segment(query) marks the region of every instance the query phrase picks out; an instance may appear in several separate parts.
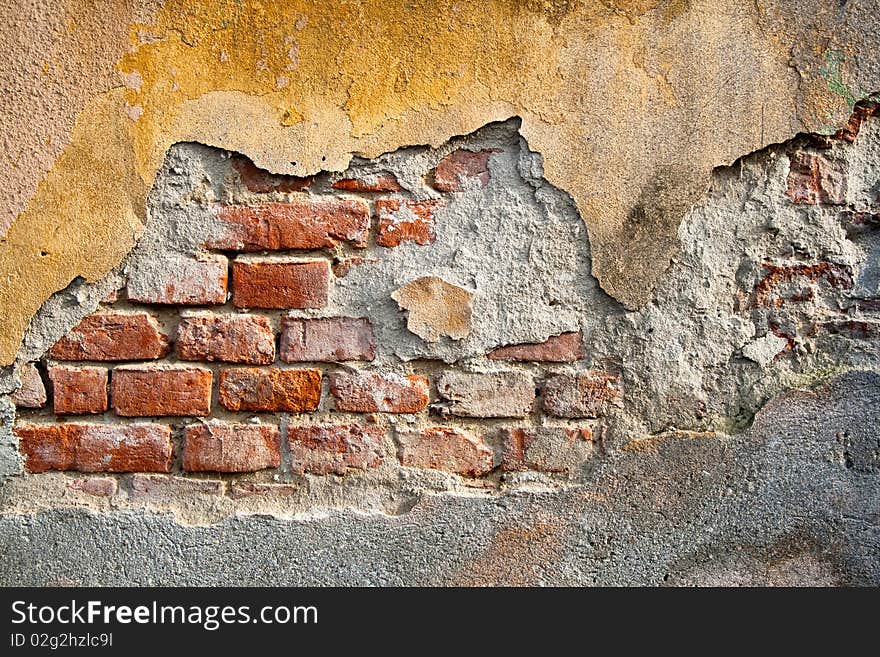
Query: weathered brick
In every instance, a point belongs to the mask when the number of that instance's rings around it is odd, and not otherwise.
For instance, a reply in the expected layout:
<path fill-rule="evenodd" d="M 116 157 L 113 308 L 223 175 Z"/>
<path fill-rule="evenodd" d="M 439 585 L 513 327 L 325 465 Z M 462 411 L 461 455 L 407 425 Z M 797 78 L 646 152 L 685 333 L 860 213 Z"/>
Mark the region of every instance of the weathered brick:
<path fill-rule="evenodd" d="M 414 375 L 407 376 L 367 372 L 353 373 L 330 373 L 330 391 L 335 401 L 336 410 L 355 412 L 364 412 L 415 413 L 423 410 L 429 402 L 429 390 L 428 381 L 425 377 Z"/>
<path fill-rule="evenodd" d="M 245 315 L 218 315 L 201 313 L 183 316 L 179 322 L 176 341 L 178 357 L 183 360 L 196 361 L 217 361 L 254 364 L 271 364 L 275 359 L 275 335 L 269 319 L 263 316 Z"/>
<path fill-rule="evenodd" d="M 239 259 L 233 262 L 233 303 L 236 307 L 247 308 L 285 308 L 296 309 L 319 308 L 326 307 L 329 289 L 329 263 L 323 260 L 303 261 L 273 260 L 243 260 Z"/>
<path fill-rule="evenodd" d="M 46 389 L 38 369 L 33 363 L 28 363 L 22 367 L 18 373 L 21 381 L 21 386 L 12 396 L 12 400 L 15 405 L 20 408 L 40 408 L 46 403 L 47 399 Z"/>
<path fill-rule="evenodd" d="M 338 180 L 332 184 L 332 188 L 353 192 L 368 193 L 391 192 L 403 191 L 395 175 L 388 173 L 380 174 L 365 176 L 358 178 L 346 178 Z"/>
<path fill-rule="evenodd" d="M 435 427 L 419 431 L 398 433 L 398 457 L 402 465 L 410 467 L 433 469 L 451 472 L 470 477 L 480 476 L 490 471 L 494 466 L 494 453 L 482 440 L 455 429 L 446 427 Z"/>
<path fill-rule="evenodd" d="M 619 374 L 603 371 L 591 371 L 578 374 L 559 374 L 549 377 L 543 384 L 543 409 L 552 416 L 570 418 L 582 418 L 597 417 L 604 413 L 609 405 L 620 405 L 622 398 L 622 386 Z"/>
<path fill-rule="evenodd" d="M 283 203 L 269 203 L 251 206 L 223 206 L 217 216 L 221 225 L 217 233 L 204 244 L 207 248 L 249 251 L 301 249 L 315 249 L 335 246 L 341 242 L 347 242 L 357 247 L 366 247 L 370 223 L 369 208 L 363 201 L 344 199 L 326 199 L 318 201 L 299 200 Z"/>
<path fill-rule="evenodd" d="M 782 306 L 788 302 L 798 302 L 812 300 L 815 296 L 817 284 L 822 283 L 828 288 L 841 290 L 853 288 L 854 279 L 850 266 L 829 262 L 777 264 L 765 262 L 763 266 L 765 273 L 756 284 L 754 292 L 754 302 L 755 306 L 774 307 Z"/>
<path fill-rule="evenodd" d="M 488 184 L 490 176 L 488 165 L 490 155 L 495 150 L 488 150 L 472 151 L 460 149 L 451 153 L 439 162 L 433 173 L 432 187 L 441 191 L 454 192 L 465 190 L 466 180 L 476 180 L 482 188 Z"/>
<path fill-rule="evenodd" d="M 495 360 L 546 362 L 570 362 L 579 360 L 583 357 L 582 336 L 580 332 L 569 332 L 554 336 L 541 343 L 512 345 L 498 348 L 488 353 L 488 358 Z"/>
<path fill-rule="evenodd" d="M 790 171 L 788 176 L 786 193 L 794 203 L 805 204 L 842 204 L 845 200 L 846 172 L 843 163 L 830 160 L 821 154 L 799 151 L 790 155 Z"/>
<path fill-rule="evenodd" d="M 501 430 L 503 449 L 501 466 L 504 471 L 520 471 L 531 470 L 543 472 L 572 474 L 593 452 L 593 434 L 589 428 L 575 429 L 549 427 L 545 428 L 514 428 Z"/>
<path fill-rule="evenodd" d="M 73 329 L 53 346 L 49 353 L 54 359 L 72 361 L 113 361 L 155 359 L 164 357 L 169 351 L 169 338 L 160 331 L 156 318 L 146 313 L 97 313 L 87 316 Z"/>
<path fill-rule="evenodd" d="M 127 287 L 128 300 L 135 302 L 178 305 L 223 305 L 226 301 L 228 270 L 228 261 L 224 256 L 212 254 L 196 258 L 183 257 L 165 260 L 158 266 L 135 268 L 130 275 Z"/>
<path fill-rule="evenodd" d="M 98 497 L 111 497 L 116 493 L 118 486 L 115 479 L 108 477 L 90 477 L 83 479 L 76 479 L 66 484 L 69 489 L 80 491 Z"/>
<path fill-rule="evenodd" d="M 188 426 L 185 430 L 185 440 L 183 450 L 183 469 L 190 472 L 251 472 L 269 468 L 278 468 L 281 463 L 280 445 L 281 439 L 280 432 L 276 426 L 249 424 L 234 424 L 212 421 L 204 424 Z"/>
<path fill-rule="evenodd" d="M 530 413 L 535 396 L 534 382 L 531 376 L 520 372 L 473 373 L 450 371 L 445 371 L 438 376 L 436 381 L 438 392 L 445 402 L 436 406 L 441 415 L 484 418 L 501 417 L 525 417 Z"/>
<path fill-rule="evenodd" d="M 338 278 L 344 278 L 351 272 L 353 267 L 360 266 L 366 264 L 374 264 L 380 261 L 378 258 L 369 258 L 359 257 L 350 257 L 334 260 L 333 269 L 334 275 Z"/>
<path fill-rule="evenodd" d="M 55 414 L 87 414 L 102 413 L 107 410 L 108 404 L 107 386 L 108 378 L 108 373 L 105 368 L 97 367 L 76 367 L 54 366 L 49 368 L 48 374 L 53 386 L 53 409 Z"/>
<path fill-rule="evenodd" d="M 211 412 L 212 372 L 206 369 L 193 367 L 151 366 L 122 366 L 113 370 L 111 381 L 111 402 L 116 413 L 123 416 L 206 416 Z"/>
<path fill-rule="evenodd" d="M 301 362 L 312 361 L 321 362 L 372 361 L 375 357 L 375 340 L 370 321 L 365 318 L 336 317 L 332 318 L 311 319 L 283 318 L 280 348 L 280 359 L 286 362 Z"/>
<path fill-rule="evenodd" d="M 208 495 L 219 496 L 224 494 L 224 485 L 221 480 L 197 479 L 178 476 L 133 474 L 128 483 L 128 496 L 132 501 L 141 502 L 164 502 L 179 503 L 184 498 L 194 496 L 198 497 Z"/>
<path fill-rule="evenodd" d="M 378 222 L 376 242 L 379 246 L 388 247 L 396 247 L 405 241 L 412 241 L 420 245 L 427 245 L 435 242 L 435 222 L 434 213 L 438 206 L 438 202 L 433 200 L 423 201 L 387 199 L 376 201 L 375 206 Z"/>
<path fill-rule="evenodd" d="M 308 473 L 322 475 L 333 473 L 342 475 L 352 469 L 362 469 L 375 468 L 384 461 L 383 445 L 384 431 L 377 427 L 368 427 L 355 424 L 341 424 L 339 425 L 307 426 L 289 427 L 288 432 L 288 444 L 291 455 L 291 470 L 298 474 Z"/>
<path fill-rule="evenodd" d="M 84 472 L 169 472 L 172 462 L 171 427 L 154 424 L 105 425 L 99 424 L 62 424 L 58 425 L 24 425 L 16 427 L 15 433 L 19 440 L 19 449 L 25 458 L 25 467 L 29 472 L 36 473 L 52 470 L 70 470 Z"/>
<path fill-rule="evenodd" d="M 251 192 L 258 193 L 280 192 L 285 193 L 303 191 L 313 183 L 313 177 L 300 177 L 288 175 L 273 174 L 268 171 L 259 168 L 248 158 L 241 156 L 235 156 L 232 160 L 232 168 L 237 173 L 242 184 Z"/>
<path fill-rule="evenodd" d="M 227 410 L 236 411 L 299 412 L 316 410 L 320 402 L 321 390 L 321 372 L 313 369 L 284 369 L 237 368 L 221 370 L 219 380 L 219 401 Z"/>

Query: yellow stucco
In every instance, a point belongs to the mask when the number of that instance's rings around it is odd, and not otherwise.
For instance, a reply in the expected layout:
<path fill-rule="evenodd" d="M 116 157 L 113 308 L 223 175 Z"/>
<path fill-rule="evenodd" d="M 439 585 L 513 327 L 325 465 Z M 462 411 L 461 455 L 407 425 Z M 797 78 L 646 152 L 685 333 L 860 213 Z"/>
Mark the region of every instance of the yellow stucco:
<path fill-rule="evenodd" d="M 868 89 L 879 82 L 847 65 L 849 45 L 809 30 L 785 13 L 786 2 L 743 3 L 738 0 L 515 0 L 266 1 L 223 0 L 132 2 L 114 11 L 111 27 L 93 36 L 105 44 L 81 55 L 114 59 L 115 79 L 100 66 L 66 82 L 73 89 L 98 88 L 84 103 L 48 172 L 30 169 L 9 172 L 38 185 L 0 244 L 0 362 L 11 363 L 28 322 L 44 300 L 79 275 L 94 281 L 119 262 L 134 245 L 144 220 L 145 198 L 168 148 L 179 141 L 196 141 L 245 153 L 264 169 L 299 175 L 345 168 L 353 154 L 371 157 L 410 144 L 437 144 L 493 121 L 519 115 L 529 147 L 543 154 L 547 180 L 572 194 L 590 233 L 594 273 L 608 292 L 630 306 L 642 304 L 676 248 L 676 230 L 682 214 L 704 192 L 712 168 L 799 131 L 841 122 L 853 100 L 839 89 Z M 62 59 L 77 59 L 76 44 L 85 40 L 75 17 L 113 4 L 69 0 L 64 6 L 72 19 L 52 43 Z M 829 83 L 826 68 L 800 75 L 791 60 L 795 42 L 820 63 L 832 47 L 839 47 L 838 86 Z M 28 99 L 22 92 L 23 111 L 47 102 L 38 78 Z M 119 16 L 145 20 L 126 26 L 126 43 L 118 38 Z M 21 27 L 39 34 L 44 27 L 38 22 Z M 773 27 L 790 18 L 792 22 L 783 33 Z"/>

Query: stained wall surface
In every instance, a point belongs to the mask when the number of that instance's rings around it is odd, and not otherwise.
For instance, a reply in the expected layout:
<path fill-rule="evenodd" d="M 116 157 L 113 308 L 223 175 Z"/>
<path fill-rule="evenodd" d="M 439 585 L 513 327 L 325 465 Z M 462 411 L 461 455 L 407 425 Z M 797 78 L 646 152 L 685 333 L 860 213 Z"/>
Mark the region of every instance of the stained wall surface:
<path fill-rule="evenodd" d="M 877 8 L 870 2 L 644 2 L 545 3 L 112 3 L 97 13 L 78 3 L 8 7 L 5 66 L 3 216 L 0 354 L 3 358 L 0 513 L 3 583 L 650 584 L 878 584 L 877 418 L 880 321 L 880 121 L 871 94 L 878 89 Z M 126 549 L 133 539 L 155 558 L 139 560 Z"/>

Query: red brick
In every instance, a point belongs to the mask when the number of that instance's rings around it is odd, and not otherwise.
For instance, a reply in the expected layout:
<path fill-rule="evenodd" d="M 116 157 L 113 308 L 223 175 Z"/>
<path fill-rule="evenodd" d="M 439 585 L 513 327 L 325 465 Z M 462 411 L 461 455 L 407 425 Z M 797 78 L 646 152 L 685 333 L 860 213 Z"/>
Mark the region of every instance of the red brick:
<path fill-rule="evenodd" d="M 185 441 L 183 451 L 183 470 L 190 472 L 250 472 L 279 467 L 281 463 L 280 445 L 281 437 L 277 426 L 249 424 L 232 424 L 213 421 L 205 424 L 188 426 L 185 430 Z"/>
<path fill-rule="evenodd" d="M 530 412 L 536 395 L 532 376 L 519 372 L 471 373 L 465 372 L 447 371 L 437 376 L 437 387 L 439 395 L 446 401 L 436 407 L 442 416 L 476 417 L 481 418 L 504 417 L 526 417 Z"/>
<path fill-rule="evenodd" d="M 299 412 L 316 410 L 320 402 L 321 390 L 321 372 L 313 369 L 284 369 L 237 368 L 221 370 L 219 380 L 219 401 L 227 410 L 235 411 Z"/>
<path fill-rule="evenodd" d="M 488 353 L 488 358 L 495 360 L 546 362 L 571 362 L 583 359 L 582 336 L 580 332 L 570 332 L 554 336 L 541 343 L 512 345 L 498 348 Z"/>
<path fill-rule="evenodd" d="M 250 159 L 240 156 L 235 156 L 232 160 L 232 167 L 239 176 L 241 182 L 250 192 L 259 193 L 280 192 L 285 193 L 303 191 L 313 183 L 313 177 L 298 177 L 289 175 L 273 174 L 263 169 L 258 168 Z"/>
<path fill-rule="evenodd" d="M 433 469 L 457 473 L 464 476 L 475 477 L 489 472 L 494 466 L 494 453 L 482 440 L 452 428 L 442 427 L 435 427 L 416 432 L 398 433 L 398 457 L 402 465 L 410 467 Z"/>
<path fill-rule="evenodd" d="M 49 353 L 54 359 L 72 361 L 113 361 L 155 359 L 164 357 L 169 352 L 169 338 L 160 331 L 156 318 L 146 313 L 96 313 L 86 317 L 73 329 L 53 346 Z"/>
<path fill-rule="evenodd" d="M 108 477 L 92 477 L 84 479 L 77 479 L 68 483 L 67 487 L 71 489 L 79 491 L 98 497 L 111 497 L 116 493 L 118 486 L 115 479 Z"/>
<path fill-rule="evenodd" d="M 388 173 L 371 176 L 365 176 L 361 178 L 347 178 L 338 180 L 332 184 L 332 188 L 353 192 L 367 193 L 388 192 L 397 192 L 403 190 L 395 175 Z"/>
<path fill-rule="evenodd" d="M 166 267 L 157 267 L 147 272 L 135 272 L 128 281 L 127 294 L 130 301 L 145 303 L 180 305 L 223 305 L 226 301 L 228 270 L 228 261 L 224 256 L 213 254 L 199 258 L 184 258 L 165 263 Z"/>
<path fill-rule="evenodd" d="M 71 470 L 83 472 L 169 472 L 172 462 L 171 428 L 166 426 L 154 424 L 109 425 L 90 424 L 63 424 L 59 425 L 24 425 L 16 428 L 15 433 L 19 440 L 19 449 L 25 458 L 25 467 L 29 472 L 36 473 L 52 470 Z"/>
<path fill-rule="evenodd" d="M 283 318 L 280 348 L 280 359 L 286 362 L 299 362 L 314 361 L 321 362 L 372 361 L 375 357 L 375 340 L 370 321 L 365 318 L 335 317 L 337 318 L 307 319 Z"/>
<path fill-rule="evenodd" d="M 212 372 L 206 369 L 193 367 L 125 366 L 114 369 L 111 379 L 111 399 L 113 407 L 117 414 L 124 416 L 206 416 L 211 412 Z"/>
<path fill-rule="evenodd" d="M 255 364 L 271 364 L 275 359 L 275 334 L 269 319 L 263 316 L 198 314 L 183 316 L 178 326 L 176 345 L 178 356 L 181 360 L 196 361 L 216 361 Z"/>
<path fill-rule="evenodd" d="M 590 429 L 549 428 L 518 428 L 502 430 L 503 448 L 501 467 L 506 471 L 523 471 L 530 470 L 551 473 L 573 474 L 582 463 L 593 454 L 593 435 Z"/>
<path fill-rule="evenodd" d="M 21 386 L 12 396 L 12 400 L 16 407 L 23 408 L 41 408 L 47 401 L 46 389 L 38 369 L 33 363 L 28 363 L 20 369 L 18 374 L 21 382 Z"/>
<path fill-rule="evenodd" d="M 831 161 L 821 154 L 799 151 L 790 155 L 790 171 L 788 176 L 786 193 L 794 203 L 803 204 L 842 204 L 845 200 L 846 174 L 843 164 Z"/>
<path fill-rule="evenodd" d="M 108 404 L 107 386 L 108 378 L 108 373 L 105 368 L 95 367 L 75 367 L 55 366 L 49 368 L 48 374 L 53 386 L 53 409 L 55 414 L 78 414 L 101 413 L 107 410 Z"/>
<path fill-rule="evenodd" d="M 303 249 L 315 249 L 335 246 L 341 242 L 347 242 L 357 247 L 366 247 L 370 223 L 369 208 L 363 201 L 342 199 L 326 199 L 321 201 L 297 200 L 285 203 L 269 203 L 252 206 L 225 206 L 220 209 L 218 216 L 220 223 L 219 233 L 205 243 L 207 248 L 248 251 Z"/>
<path fill-rule="evenodd" d="M 549 414 L 556 417 L 575 418 L 597 417 L 603 414 L 609 405 L 620 405 L 622 398 L 622 386 L 619 374 L 603 371 L 590 371 L 578 374 L 560 374 L 549 377 L 545 382 L 543 388 L 543 409 Z"/>
<path fill-rule="evenodd" d="M 819 282 L 833 289 L 851 289 L 854 283 L 852 270 L 847 266 L 829 262 L 786 264 L 778 265 L 764 262 L 763 266 L 765 274 L 756 284 L 754 292 L 754 302 L 756 306 L 779 307 L 788 302 L 808 301 L 815 297 L 815 287 Z"/>
<path fill-rule="evenodd" d="M 376 242 L 379 246 L 388 247 L 395 247 L 406 241 L 412 241 L 420 245 L 428 245 L 435 241 L 435 225 L 434 212 L 438 206 L 438 201 L 419 201 L 387 199 L 376 201 L 375 206 L 378 222 Z"/>
<path fill-rule="evenodd" d="M 334 398 L 336 409 L 341 411 L 362 412 L 416 413 L 423 410 L 429 402 L 429 390 L 428 381 L 425 377 L 413 375 L 406 376 L 366 372 L 360 373 L 341 373 L 330 373 L 330 391 Z"/>
<path fill-rule="evenodd" d="M 233 303 L 236 307 L 247 308 L 302 309 L 326 307 L 329 291 L 329 264 L 325 260 L 309 261 L 256 260 L 252 261 L 236 260 L 233 264 Z"/>
<path fill-rule="evenodd" d="M 218 480 L 198 479 L 177 476 L 136 474 L 130 478 L 128 486 L 128 496 L 132 501 L 141 502 L 163 502 L 180 503 L 182 499 L 189 497 L 199 497 L 207 495 L 220 496 L 224 494 L 224 483 Z"/>
<path fill-rule="evenodd" d="M 334 275 L 338 278 L 344 278 L 350 273 L 353 267 L 368 264 L 374 264 L 381 261 L 377 258 L 349 257 L 336 260 L 334 260 L 333 269 Z"/>
<path fill-rule="evenodd" d="M 288 429 L 288 444 L 291 454 L 291 470 L 298 474 L 308 473 L 322 475 L 333 473 L 340 475 L 346 474 L 349 470 L 375 468 L 384 461 L 383 447 L 384 431 L 377 427 L 367 427 L 355 424 L 343 424 L 341 425 L 307 426 L 293 426 Z"/>
<path fill-rule="evenodd" d="M 488 184 L 490 176 L 488 165 L 489 157 L 494 150 L 488 150 L 472 151 L 460 149 L 448 155 L 439 162 L 433 173 L 432 187 L 441 191 L 453 192 L 462 191 L 465 187 L 465 181 L 472 179 L 477 180 L 482 188 Z"/>

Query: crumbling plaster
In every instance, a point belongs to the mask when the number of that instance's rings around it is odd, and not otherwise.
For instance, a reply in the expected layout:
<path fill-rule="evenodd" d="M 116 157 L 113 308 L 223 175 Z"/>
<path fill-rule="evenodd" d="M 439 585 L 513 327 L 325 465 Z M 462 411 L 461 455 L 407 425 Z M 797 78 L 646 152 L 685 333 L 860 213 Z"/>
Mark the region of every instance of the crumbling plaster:
<path fill-rule="evenodd" d="M 519 115 L 530 148 L 543 154 L 546 180 L 570 193 L 589 231 L 593 273 L 607 292 L 631 308 L 645 303 L 678 247 L 678 225 L 685 212 L 705 191 L 713 168 L 801 131 L 828 131 L 843 124 L 855 101 L 880 87 L 878 8 L 874 2 L 653 0 L 376 2 L 142 2 L 18 2 L 3 9 L 4 83 L 9 90 L 0 106 L 4 128 L 1 225 L 9 227 L 0 246 L 0 363 L 12 363 L 30 319 L 46 299 L 78 277 L 99 281 L 128 254 L 143 230 L 146 197 L 168 149 L 176 142 L 195 141 L 245 153 L 264 169 L 300 175 L 345 168 L 354 155 L 373 157 L 409 144 L 437 145 L 493 121 Z"/>

